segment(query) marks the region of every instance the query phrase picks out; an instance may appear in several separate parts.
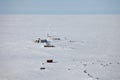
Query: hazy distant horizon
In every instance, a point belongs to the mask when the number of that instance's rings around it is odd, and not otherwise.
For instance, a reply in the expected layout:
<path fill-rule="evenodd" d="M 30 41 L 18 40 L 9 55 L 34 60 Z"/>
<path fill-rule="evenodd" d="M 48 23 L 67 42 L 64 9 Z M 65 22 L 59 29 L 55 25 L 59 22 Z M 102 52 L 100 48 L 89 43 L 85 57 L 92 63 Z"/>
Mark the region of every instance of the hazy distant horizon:
<path fill-rule="evenodd" d="M 97 14 L 120 14 L 120 1 L 118 0 L 63 0 L 59 1 L 49 0 L 0 0 L 0 14 L 50 14 L 54 15 L 59 14 L 69 14 L 67 15 L 72 14 L 94 14 L 92 15 Z"/>

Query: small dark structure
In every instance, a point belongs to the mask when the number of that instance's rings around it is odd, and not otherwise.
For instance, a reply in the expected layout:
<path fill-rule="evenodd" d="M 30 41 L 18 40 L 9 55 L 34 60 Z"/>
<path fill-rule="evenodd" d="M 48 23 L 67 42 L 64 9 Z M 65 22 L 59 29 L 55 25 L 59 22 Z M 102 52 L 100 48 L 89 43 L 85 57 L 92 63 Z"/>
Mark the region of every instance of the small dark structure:
<path fill-rule="evenodd" d="M 51 59 L 47 60 L 47 63 L 53 63 L 53 61 L 54 60 Z"/>
<path fill-rule="evenodd" d="M 53 38 L 53 40 L 60 40 L 60 38 Z"/>
<path fill-rule="evenodd" d="M 84 69 L 84 73 L 87 73 L 86 69 L 85 71 Z"/>
<path fill-rule="evenodd" d="M 42 39 L 39 38 L 33 42 L 37 43 L 48 43 L 47 39 Z"/>
<path fill-rule="evenodd" d="M 41 43 L 47 43 L 49 42 L 45 39 L 41 40 Z"/>

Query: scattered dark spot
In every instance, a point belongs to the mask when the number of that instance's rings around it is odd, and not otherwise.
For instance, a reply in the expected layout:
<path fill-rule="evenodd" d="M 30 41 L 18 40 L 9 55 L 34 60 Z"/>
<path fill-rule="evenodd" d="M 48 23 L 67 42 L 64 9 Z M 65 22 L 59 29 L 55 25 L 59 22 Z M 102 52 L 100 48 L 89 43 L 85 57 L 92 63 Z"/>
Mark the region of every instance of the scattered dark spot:
<path fill-rule="evenodd" d="M 45 70 L 45 67 L 41 67 L 40 70 Z"/>
<path fill-rule="evenodd" d="M 108 64 L 113 64 L 111 62 Z"/>
<path fill-rule="evenodd" d="M 71 70 L 69 67 L 68 70 Z"/>
<path fill-rule="evenodd" d="M 93 62 L 92 64 L 94 64 Z"/>
<path fill-rule="evenodd" d="M 102 65 L 104 64 L 99 64 Z"/>
<path fill-rule="evenodd" d="M 44 65 L 44 63 L 41 64 Z"/>
<path fill-rule="evenodd" d="M 107 65 L 101 64 L 99 65 L 102 65 L 104 67 Z"/>
<path fill-rule="evenodd" d="M 97 77 L 96 79 L 98 80 L 100 78 Z"/>
<path fill-rule="evenodd" d="M 117 64 L 120 64 L 118 61 Z"/>
<path fill-rule="evenodd" d="M 89 74 L 87 75 L 92 78 L 93 78 L 93 76 Z"/>
<path fill-rule="evenodd" d="M 83 64 L 85 68 L 87 65 L 87 64 Z"/>
<path fill-rule="evenodd" d="M 108 64 L 105 65 L 108 66 Z"/>
<path fill-rule="evenodd" d="M 85 71 L 84 69 L 84 73 L 87 73 L 86 69 Z"/>

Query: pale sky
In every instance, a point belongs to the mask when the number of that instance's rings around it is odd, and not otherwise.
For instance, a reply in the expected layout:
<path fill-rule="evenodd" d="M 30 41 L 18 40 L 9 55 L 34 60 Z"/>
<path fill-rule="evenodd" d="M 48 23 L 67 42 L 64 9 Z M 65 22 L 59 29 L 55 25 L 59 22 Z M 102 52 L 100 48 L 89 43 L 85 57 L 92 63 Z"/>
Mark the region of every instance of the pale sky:
<path fill-rule="evenodd" d="M 0 14 L 120 14 L 120 0 L 0 0 Z"/>

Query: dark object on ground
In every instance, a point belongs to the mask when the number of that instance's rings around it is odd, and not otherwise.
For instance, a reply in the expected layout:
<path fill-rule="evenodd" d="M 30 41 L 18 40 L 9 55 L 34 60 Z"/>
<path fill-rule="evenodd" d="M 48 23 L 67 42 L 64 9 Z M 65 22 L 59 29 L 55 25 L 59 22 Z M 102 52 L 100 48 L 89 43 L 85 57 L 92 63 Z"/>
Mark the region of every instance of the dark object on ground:
<path fill-rule="evenodd" d="M 86 69 L 85 71 L 84 69 L 84 73 L 87 73 Z"/>
<path fill-rule="evenodd" d="M 40 70 L 45 70 L 45 67 L 41 67 Z"/>
<path fill-rule="evenodd" d="M 92 64 L 94 64 L 93 62 Z"/>
<path fill-rule="evenodd" d="M 117 64 L 120 64 L 118 61 Z"/>
<path fill-rule="evenodd" d="M 113 64 L 111 62 L 108 64 Z"/>
<path fill-rule="evenodd" d="M 71 70 L 69 67 L 68 70 Z"/>
<path fill-rule="evenodd" d="M 92 78 L 93 78 L 93 76 L 89 74 L 87 75 Z"/>
<path fill-rule="evenodd" d="M 53 40 L 60 40 L 60 38 L 53 38 Z"/>
<path fill-rule="evenodd" d="M 44 45 L 44 47 L 54 47 L 56 46 L 50 45 Z"/>
<path fill-rule="evenodd" d="M 38 39 L 33 42 L 37 43 L 40 43 L 40 38 L 38 38 Z"/>
<path fill-rule="evenodd" d="M 107 63 L 106 66 L 109 66 Z"/>
<path fill-rule="evenodd" d="M 47 60 L 47 63 L 53 63 L 53 61 L 54 60 L 51 59 Z"/>
<path fill-rule="evenodd" d="M 87 65 L 87 64 L 83 64 L 85 68 Z"/>
<path fill-rule="evenodd" d="M 41 64 L 44 65 L 44 63 Z"/>
<path fill-rule="evenodd" d="M 53 45 L 44 45 L 44 47 L 56 47 Z"/>
<path fill-rule="evenodd" d="M 99 80 L 98 76 L 96 79 Z"/>

